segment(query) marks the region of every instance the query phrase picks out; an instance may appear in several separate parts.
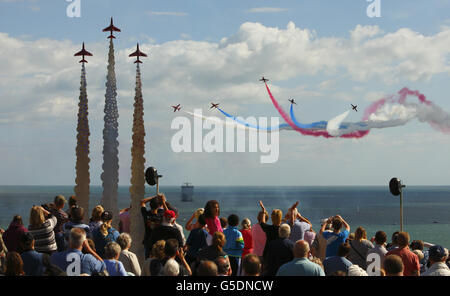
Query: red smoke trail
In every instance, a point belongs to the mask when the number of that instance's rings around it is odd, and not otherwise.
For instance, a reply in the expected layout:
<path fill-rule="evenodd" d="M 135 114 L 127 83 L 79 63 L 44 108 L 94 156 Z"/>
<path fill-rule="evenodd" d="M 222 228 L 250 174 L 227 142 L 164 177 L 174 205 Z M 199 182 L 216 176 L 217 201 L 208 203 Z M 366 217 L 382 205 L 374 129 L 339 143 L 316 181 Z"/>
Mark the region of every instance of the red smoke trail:
<path fill-rule="evenodd" d="M 279 105 L 271 93 L 267 83 L 265 83 L 266 87 L 266 88 L 274 106 L 282 117 L 295 131 L 299 132 L 304 135 L 308 135 L 317 137 L 322 136 L 326 138 L 330 138 L 334 136 L 332 136 L 326 131 L 316 131 L 307 129 L 303 129 L 294 124 L 290 117 L 289 117 Z M 360 138 L 365 136 L 369 133 L 369 129 L 365 131 L 356 131 L 346 134 L 339 136 L 342 138 Z"/>

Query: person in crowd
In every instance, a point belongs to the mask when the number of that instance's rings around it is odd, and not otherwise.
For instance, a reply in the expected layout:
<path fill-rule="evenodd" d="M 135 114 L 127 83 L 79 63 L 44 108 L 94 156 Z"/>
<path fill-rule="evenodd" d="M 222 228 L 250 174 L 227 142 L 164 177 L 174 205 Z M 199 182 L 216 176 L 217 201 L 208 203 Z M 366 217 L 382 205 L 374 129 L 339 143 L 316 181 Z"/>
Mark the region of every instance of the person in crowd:
<path fill-rule="evenodd" d="M 23 269 L 23 262 L 21 257 L 18 252 L 11 251 L 13 252 L 8 252 L 6 256 L 6 265 L 5 276 L 24 276 L 25 274 L 24 270 Z"/>
<path fill-rule="evenodd" d="M 127 208 L 123 209 L 119 211 L 119 232 L 122 233 L 130 233 L 130 224 L 131 226 L 130 213 L 131 205 Z"/>
<path fill-rule="evenodd" d="M 348 256 L 348 260 L 357 265 L 366 271 L 367 265 L 366 260 L 368 251 L 374 248 L 373 244 L 367 239 L 367 235 L 366 230 L 362 227 L 358 227 L 355 232 L 355 239 L 348 242 L 351 248 Z"/>
<path fill-rule="evenodd" d="M 230 265 L 230 263 L 228 259 L 224 257 L 220 256 L 216 258 L 215 262 L 217 266 L 218 270 L 218 276 L 231 276 L 232 272 Z"/>
<path fill-rule="evenodd" d="M 304 236 L 304 240 L 307 241 L 311 248 L 316 236 L 316 232 L 310 226 L 310 229 L 305 232 Z"/>
<path fill-rule="evenodd" d="M 325 272 L 325 269 L 323 263 L 320 259 L 320 258 L 315 257 L 311 257 L 311 254 L 308 259 L 312 262 L 315 263 L 320 266 L 323 271 Z"/>
<path fill-rule="evenodd" d="M 198 252 L 195 263 L 198 267 L 199 262 L 203 260 L 207 260 L 214 261 L 220 256 L 226 257 L 228 258 L 227 254 L 223 251 L 223 249 L 226 243 L 226 239 L 224 234 L 222 232 L 216 231 L 218 232 L 214 233 L 212 241 L 212 245 L 205 248 Z"/>
<path fill-rule="evenodd" d="M 166 263 L 163 268 L 163 276 L 178 276 L 180 272 L 180 267 L 179 263 L 176 260 L 172 259 L 168 259 Z"/>
<path fill-rule="evenodd" d="M 380 267 L 384 266 L 384 262 L 387 252 L 385 245 L 387 240 L 387 236 L 385 232 L 383 231 L 377 231 L 374 238 L 375 246 L 367 252 L 367 256 L 370 254 L 374 253 L 379 255 L 380 259 Z M 368 257 L 366 257 L 366 266 L 368 266 L 371 262 Z"/>
<path fill-rule="evenodd" d="M 143 273 L 141 273 L 145 276 L 155 276 L 159 274 L 163 265 L 162 262 L 166 256 L 164 252 L 165 248 L 165 243 L 167 243 L 163 240 L 159 240 L 153 245 L 152 250 L 150 257 L 146 259 L 145 264 L 144 262 Z"/>
<path fill-rule="evenodd" d="M 85 213 L 83 208 L 77 205 L 71 207 L 70 213 L 70 217 L 69 221 L 64 224 L 62 228 L 64 233 L 65 241 L 68 242 L 70 231 L 73 228 L 79 228 L 83 229 L 86 233 L 87 237 L 90 238 L 92 237 L 91 229 L 88 225 L 83 222 Z"/>
<path fill-rule="evenodd" d="M 409 240 L 410 238 L 408 232 L 398 232 L 397 243 L 398 247 L 387 252 L 386 256 L 393 255 L 397 255 L 401 257 L 403 262 L 404 267 L 403 276 L 419 276 L 420 272 L 420 264 L 417 255 L 410 251 L 409 246 Z"/>
<path fill-rule="evenodd" d="M 57 223 L 54 229 L 55 234 L 55 238 L 57 245 L 57 249 L 58 251 L 62 251 L 66 249 L 66 241 L 64 235 L 63 225 L 69 221 L 69 219 L 68 215 L 63 209 L 66 203 L 66 198 L 62 195 L 57 195 L 54 199 L 54 207 L 50 209 L 51 214 L 55 216 L 57 219 Z"/>
<path fill-rule="evenodd" d="M 92 237 L 96 247 L 98 253 L 103 259 L 104 255 L 105 246 L 110 242 L 116 242 L 120 234 L 111 224 L 112 224 L 113 217 L 112 213 L 108 211 L 104 211 L 101 216 L 102 221 L 102 225 L 98 228 L 94 230 Z"/>
<path fill-rule="evenodd" d="M 198 221 L 198 217 L 204 213 L 204 209 L 202 208 L 198 208 L 192 215 L 190 219 L 186 222 L 185 227 L 185 228 L 187 231 L 191 231 L 197 227 L 198 226 L 197 222 Z M 195 218 L 196 221 L 194 222 L 193 222 Z"/>
<path fill-rule="evenodd" d="M 165 255 L 165 259 L 161 261 L 162 265 L 165 266 L 169 260 L 175 260 L 179 265 L 179 276 L 188 276 L 192 275 L 191 269 L 189 265 L 186 261 L 182 250 L 180 247 L 179 242 L 177 239 L 170 239 L 166 240 L 164 251 Z"/>
<path fill-rule="evenodd" d="M 219 218 L 222 229 L 223 230 L 225 230 L 228 226 L 228 219 L 225 217 L 221 217 Z"/>
<path fill-rule="evenodd" d="M 215 200 L 211 200 L 206 203 L 206 204 L 204 208 L 205 209 L 204 214 L 205 220 L 207 224 L 208 231 L 211 236 L 213 236 L 215 232 L 220 231 L 218 232 L 223 232 L 223 228 L 222 228 L 220 219 L 219 218 L 220 212 L 220 208 L 219 203 Z"/>
<path fill-rule="evenodd" d="M 3 275 L 6 267 L 6 253 L 7 255 L 8 250 L 3 240 L 3 238 L 4 230 L 0 228 L 0 275 Z"/>
<path fill-rule="evenodd" d="M 340 244 L 344 243 L 347 239 L 349 235 L 350 230 L 350 226 L 340 215 L 336 215 L 336 216 L 328 218 L 327 222 L 321 227 L 320 231 L 320 235 L 322 235 L 327 241 L 326 253 L 326 257 L 336 256 Z M 325 232 L 325 225 L 330 223 L 332 224 L 332 232 Z M 345 230 L 341 232 L 341 229 L 344 225 Z"/>
<path fill-rule="evenodd" d="M 354 277 L 355 276 L 368 276 L 367 272 L 358 265 L 356 264 L 352 264 L 348 269 L 347 275 L 350 276 Z"/>
<path fill-rule="evenodd" d="M 302 217 L 297 208 L 297 207 L 299 203 L 298 200 L 290 209 L 289 207 L 286 217 L 287 218 L 286 223 L 290 226 L 291 230 L 289 239 L 294 243 L 299 240 L 304 240 L 304 236 L 306 232 L 306 231 L 310 230 L 312 225 L 310 221 L 304 217 Z"/>
<path fill-rule="evenodd" d="M 85 230 L 80 228 L 72 228 L 70 232 L 68 249 L 64 251 L 52 254 L 50 258 L 50 262 L 60 268 L 61 270 L 66 271 L 67 275 L 73 275 L 78 276 L 84 273 L 90 275 L 103 272 L 106 268 L 105 264 L 100 256 L 90 248 L 89 244 L 87 243 Z M 72 258 L 79 258 L 80 265 L 80 269 L 78 270 L 71 265 L 72 261 L 77 260 Z M 89 254 L 83 254 L 82 250 L 84 250 Z M 69 264 L 71 267 L 68 271 Z"/>
<path fill-rule="evenodd" d="M 423 256 L 419 257 L 420 268 L 420 272 L 421 274 L 427 271 L 427 264 L 429 260 L 429 253 L 428 251 L 424 251 L 424 242 L 421 240 L 415 240 L 410 243 L 410 248 L 413 252 L 416 250 L 421 252 Z M 420 256 L 420 252 L 419 255 L 417 256 Z"/>
<path fill-rule="evenodd" d="M 254 254 L 247 254 L 243 259 L 242 265 L 243 273 L 244 276 L 260 276 L 262 268 L 262 264 L 258 255 Z"/>
<path fill-rule="evenodd" d="M 258 212 L 257 221 L 259 222 L 252 226 L 251 231 L 252 231 L 253 249 L 253 253 L 259 256 L 262 262 L 262 258 L 265 245 L 266 241 L 266 235 L 262 228 L 260 224 L 262 220 L 262 217 L 266 215 L 265 220 L 266 222 L 268 219 L 268 214 L 263 211 Z"/>
<path fill-rule="evenodd" d="M 314 240 L 311 246 L 311 252 L 313 256 L 318 258 L 324 261 L 326 257 L 326 251 L 327 241 L 324 236 L 319 234 L 315 236 Z M 324 227 L 324 232 L 332 232 L 332 227 L 331 223 L 328 223 L 328 218 L 326 219 L 322 219 L 321 222 L 321 228 Z"/>
<path fill-rule="evenodd" d="M 263 266 L 265 266 L 265 260 L 267 259 L 266 254 L 268 246 L 270 242 L 278 238 L 279 238 L 279 228 L 281 224 L 283 215 L 282 216 L 282 211 L 278 209 L 274 209 L 272 212 L 271 217 L 272 221 L 272 225 L 270 225 L 266 224 L 266 220 L 265 218 L 269 215 L 263 215 L 260 224 L 261 228 L 262 228 L 266 235 L 266 241 L 263 253 L 264 263 L 263 261 Z M 264 213 L 268 213 L 267 212 L 262 202 L 263 201 L 259 201 L 259 204 L 261 208 Z"/>
<path fill-rule="evenodd" d="M 439 245 L 434 245 L 429 248 L 429 257 L 430 267 L 427 271 L 422 274 L 422 276 L 450 276 L 450 270 L 448 266 L 446 265 L 446 261 L 448 257 L 448 250 Z"/>
<path fill-rule="evenodd" d="M 70 196 L 68 203 L 68 210 L 66 212 L 68 216 L 69 220 L 71 217 L 71 209 L 76 206 L 77 206 L 77 200 L 76 196 Z"/>
<path fill-rule="evenodd" d="M 197 272 L 196 272 L 198 276 L 218 276 L 218 268 L 214 261 L 208 260 L 203 260 L 205 261 L 201 261 L 197 268 Z"/>
<path fill-rule="evenodd" d="M 242 234 L 244 241 L 244 248 L 242 254 L 242 258 L 244 258 L 247 254 L 252 253 L 253 253 L 253 240 L 252 235 L 251 222 L 248 218 L 244 218 L 241 223 L 241 227 L 240 231 Z"/>
<path fill-rule="evenodd" d="M 133 274 L 135 276 L 140 276 L 141 274 L 141 268 L 137 257 L 136 254 L 130 251 L 129 250 L 131 246 L 132 242 L 131 236 L 126 232 L 124 232 L 119 235 L 117 242 L 121 248 L 121 252 L 118 260 L 122 263 L 126 271 Z"/>
<path fill-rule="evenodd" d="M 275 276 L 279 268 L 284 264 L 293 260 L 293 255 L 294 243 L 289 239 L 291 232 L 291 227 L 287 224 L 282 224 L 279 229 L 279 238 L 276 239 L 270 242 L 268 246 L 266 251 L 266 255 L 267 259 L 265 260 L 267 263 L 264 267 L 263 274 L 266 276 Z"/>
<path fill-rule="evenodd" d="M 243 248 L 244 248 L 244 242 L 242 234 L 237 227 L 239 224 L 239 218 L 236 214 L 231 214 L 228 218 L 228 227 L 224 231 L 226 243 L 223 249 L 225 253 L 229 256 L 229 259 L 232 271 L 232 276 L 236 276 L 239 275 L 240 266 Z"/>
<path fill-rule="evenodd" d="M 96 205 L 92 210 L 91 217 L 88 225 L 90 229 L 90 233 L 92 234 L 93 233 L 95 229 L 99 228 L 103 222 L 102 221 L 101 216 L 104 211 L 104 208 L 100 205 Z"/>
<path fill-rule="evenodd" d="M 126 276 L 128 275 L 121 261 L 118 260 L 119 256 L 120 256 L 121 250 L 120 245 L 115 242 L 110 242 L 105 246 L 104 253 L 104 262 L 106 266 L 107 273 L 111 276 Z"/>
<path fill-rule="evenodd" d="M 177 228 L 180 233 L 182 240 L 182 244 L 179 245 L 181 246 L 185 246 L 186 242 L 186 239 L 183 231 L 183 227 L 175 221 L 178 221 L 176 220 L 179 216 L 178 209 L 170 204 L 171 203 L 167 202 L 167 206 L 169 210 L 173 211 L 175 214 L 175 219 L 174 217 L 172 224 L 171 222 L 172 227 Z"/>
<path fill-rule="evenodd" d="M 388 243 L 386 247 L 387 251 L 390 251 L 398 247 L 397 240 L 399 232 L 400 231 L 397 231 L 393 233 L 391 237 L 391 243 Z"/>
<path fill-rule="evenodd" d="M 24 232 L 20 238 L 20 242 L 19 243 L 21 247 L 22 252 L 20 255 L 22 259 L 23 263 L 23 268 L 25 275 L 30 276 L 41 276 L 44 274 L 45 268 L 43 261 L 43 256 L 46 254 L 36 252 L 34 247 L 35 243 L 35 240 L 33 236 L 30 232 Z"/>
<path fill-rule="evenodd" d="M 29 221 L 30 221 L 28 229 L 36 240 L 35 245 L 36 251 L 42 253 L 46 253 L 50 255 L 57 250 L 57 246 L 55 238 L 54 228 L 55 228 L 57 222 L 57 218 L 48 211 L 41 206 L 34 206 L 31 208 Z"/>
<path fill-rule="evenodd" d="M 325 276 L 323 269 L 315 263 L 311 262 L 308 258 L 310 251 L 309 245 L 305 240 L 300 240 L 295 243 L 294 248 L 294 259 L 291 261 L 281 266 L 278 270 L 276 276 Z"/>
<path fill-rule="evenodd" d="M 143 241 L 145 253 L 144 255 L 146 259 L 149 257 L 152 249 L 149 244 L 151 235 L 154 229 L 160 225 L 165 211 L 163 204 L 162 195 L 158 195 L 146 198 L 141 200 L 141 214 L 143 218 L 144 222 L 145 232 Z M 150 206 L 150 210 L 147 210 L 146 205 L 148 202 Z"/>
<path fill-rule="evenodd" d="M 19 244 L 20 238 L 22 234 L 28 232 L 27 228 L 24 226 L 22 218 L 20 215 L 15 215 L 12 220 L 7 230 L 4 232 L 3 236 L 3 240 L 6 246 L 7 250 L 11 251 L 18 252 L 20 253 Z"/>
<path fill-rule="evenodd" d="M 208 234 L 205 228 L 206 222 L 203 214 L 198 216 L 196 224 L 190 233 L 186 242 L 186 250 L 187 248 L 186 256 L 186 260 L 190 265 L 194 261 L 199 251 L 207 247 L 207 243 L 206 239 Z"/>
<path fill-rule="evenodd" d="M 162 222 L 160 225 L 153 229 L 151 235 L 148 245 L 150 249 L 156 241 L 160 240 L 177 239 L 179 246 L 183 247 L 183 240 L 180 232 L 177 227 L 173 227 L 173 222 L 176 216 L 175 212 L 171 210 L 166 210 L 164 213 Z"/>
<path fill-rule="evenodd" d="M 387 254 L 387 255 L 384 262 L 384 269 L 387 277 L 388 276 L 403 276 L 404 268 L 403 262 L 401 257 L 397 255 L 393 255 Z"/>
<path fill-rule="evenodd" d="M 353 263 L 347 259 L 347 258 L 350 253 L 351 248 L 349 244 L 350 243 L 344 243 L 340 245 L 339 244 L 338 252 L 336 256 L 334 256 L 326 258 L 323 262 L 325 274 L 328 276 L 338 271 L 340 271 L 344 272 L 348 274 L 349 267 L 353 265 Z"/>

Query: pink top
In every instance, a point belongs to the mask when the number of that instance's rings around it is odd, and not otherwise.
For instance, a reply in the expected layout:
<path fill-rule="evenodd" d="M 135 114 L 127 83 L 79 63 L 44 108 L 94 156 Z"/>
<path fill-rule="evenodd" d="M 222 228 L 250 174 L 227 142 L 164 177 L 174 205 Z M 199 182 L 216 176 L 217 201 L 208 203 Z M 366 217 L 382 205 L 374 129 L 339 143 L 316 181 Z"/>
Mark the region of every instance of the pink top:
<path fill-rule="evenodd" d="M 130 233 L 130 214 L 128 211 L 122 212 L 124 213 L 119 214 L 120 222 L 121 222 L 120 233 L 124 232 L 129 233 Z"/>
<path fill-rule="evenodd" d="M 252 226 L 252 231 L 253 249 L 253 253 L 259 256 L 263 256 L 263 253 L 266 241 L 266 235 L 265 233 L 259 224 L 256 224 Z"/>
<path fill-rule="evenodd" d="M 223 229 L 222 229 L 219 217 L 214 217 L 216 218 L 205 218 L 205 221 L 207 225 L 208 229 L 210 235 L 214 235 L 214 234 L 216 231 L 223 232 Z"/>
<path fill-rule="evenodd" d="M 253 253 L 253 244 L 252 233 L 250 229 L 241 229 L 240 231 L 242 234 L 244 241 L 244 248 L 242 254 L 242 258 L 246 257 L 245 256 L 245 255 Z"/>
<path fill-rule="evenodd" d="M 310 246 L 310 248 L 315 238 L 316 235 L 317 234 L 311 231 L 306 231 L 304 235 L 304 239 Z"/>

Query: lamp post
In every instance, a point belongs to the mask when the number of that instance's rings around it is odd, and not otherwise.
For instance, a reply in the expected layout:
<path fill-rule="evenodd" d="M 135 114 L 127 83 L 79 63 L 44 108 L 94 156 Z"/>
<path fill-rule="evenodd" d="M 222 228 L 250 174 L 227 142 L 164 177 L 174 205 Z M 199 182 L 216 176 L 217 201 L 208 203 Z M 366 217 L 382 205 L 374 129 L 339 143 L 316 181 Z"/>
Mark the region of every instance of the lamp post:
<path fill-rule="evenodd" d="M 389 187 L 391 194 L 393 194 L 395 196 L 400 196 L 400 231 L 403 231 L 403 190 L 401 190 L 407 186 L 405 184 L 404 186 L 398 178 L 392 178 L 389 183 Z"/>

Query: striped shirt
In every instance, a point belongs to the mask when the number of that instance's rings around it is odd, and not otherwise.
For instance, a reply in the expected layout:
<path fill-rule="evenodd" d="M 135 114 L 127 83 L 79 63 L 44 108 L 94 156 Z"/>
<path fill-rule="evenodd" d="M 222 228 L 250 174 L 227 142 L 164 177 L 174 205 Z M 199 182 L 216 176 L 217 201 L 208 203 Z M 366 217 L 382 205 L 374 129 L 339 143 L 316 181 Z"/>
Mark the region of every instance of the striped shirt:
<path fill-rule="evenodd" d="M 57 250 L 57 247 L 55 239 L 54 229 L 57 223 L 57 218 L 52 215 L 38 228 L 34 228 L 30 226 L 28 228 L 29 231 L 33 236 L 35 240 L 35 250 L 38 252 L 50 253 Z"/>

